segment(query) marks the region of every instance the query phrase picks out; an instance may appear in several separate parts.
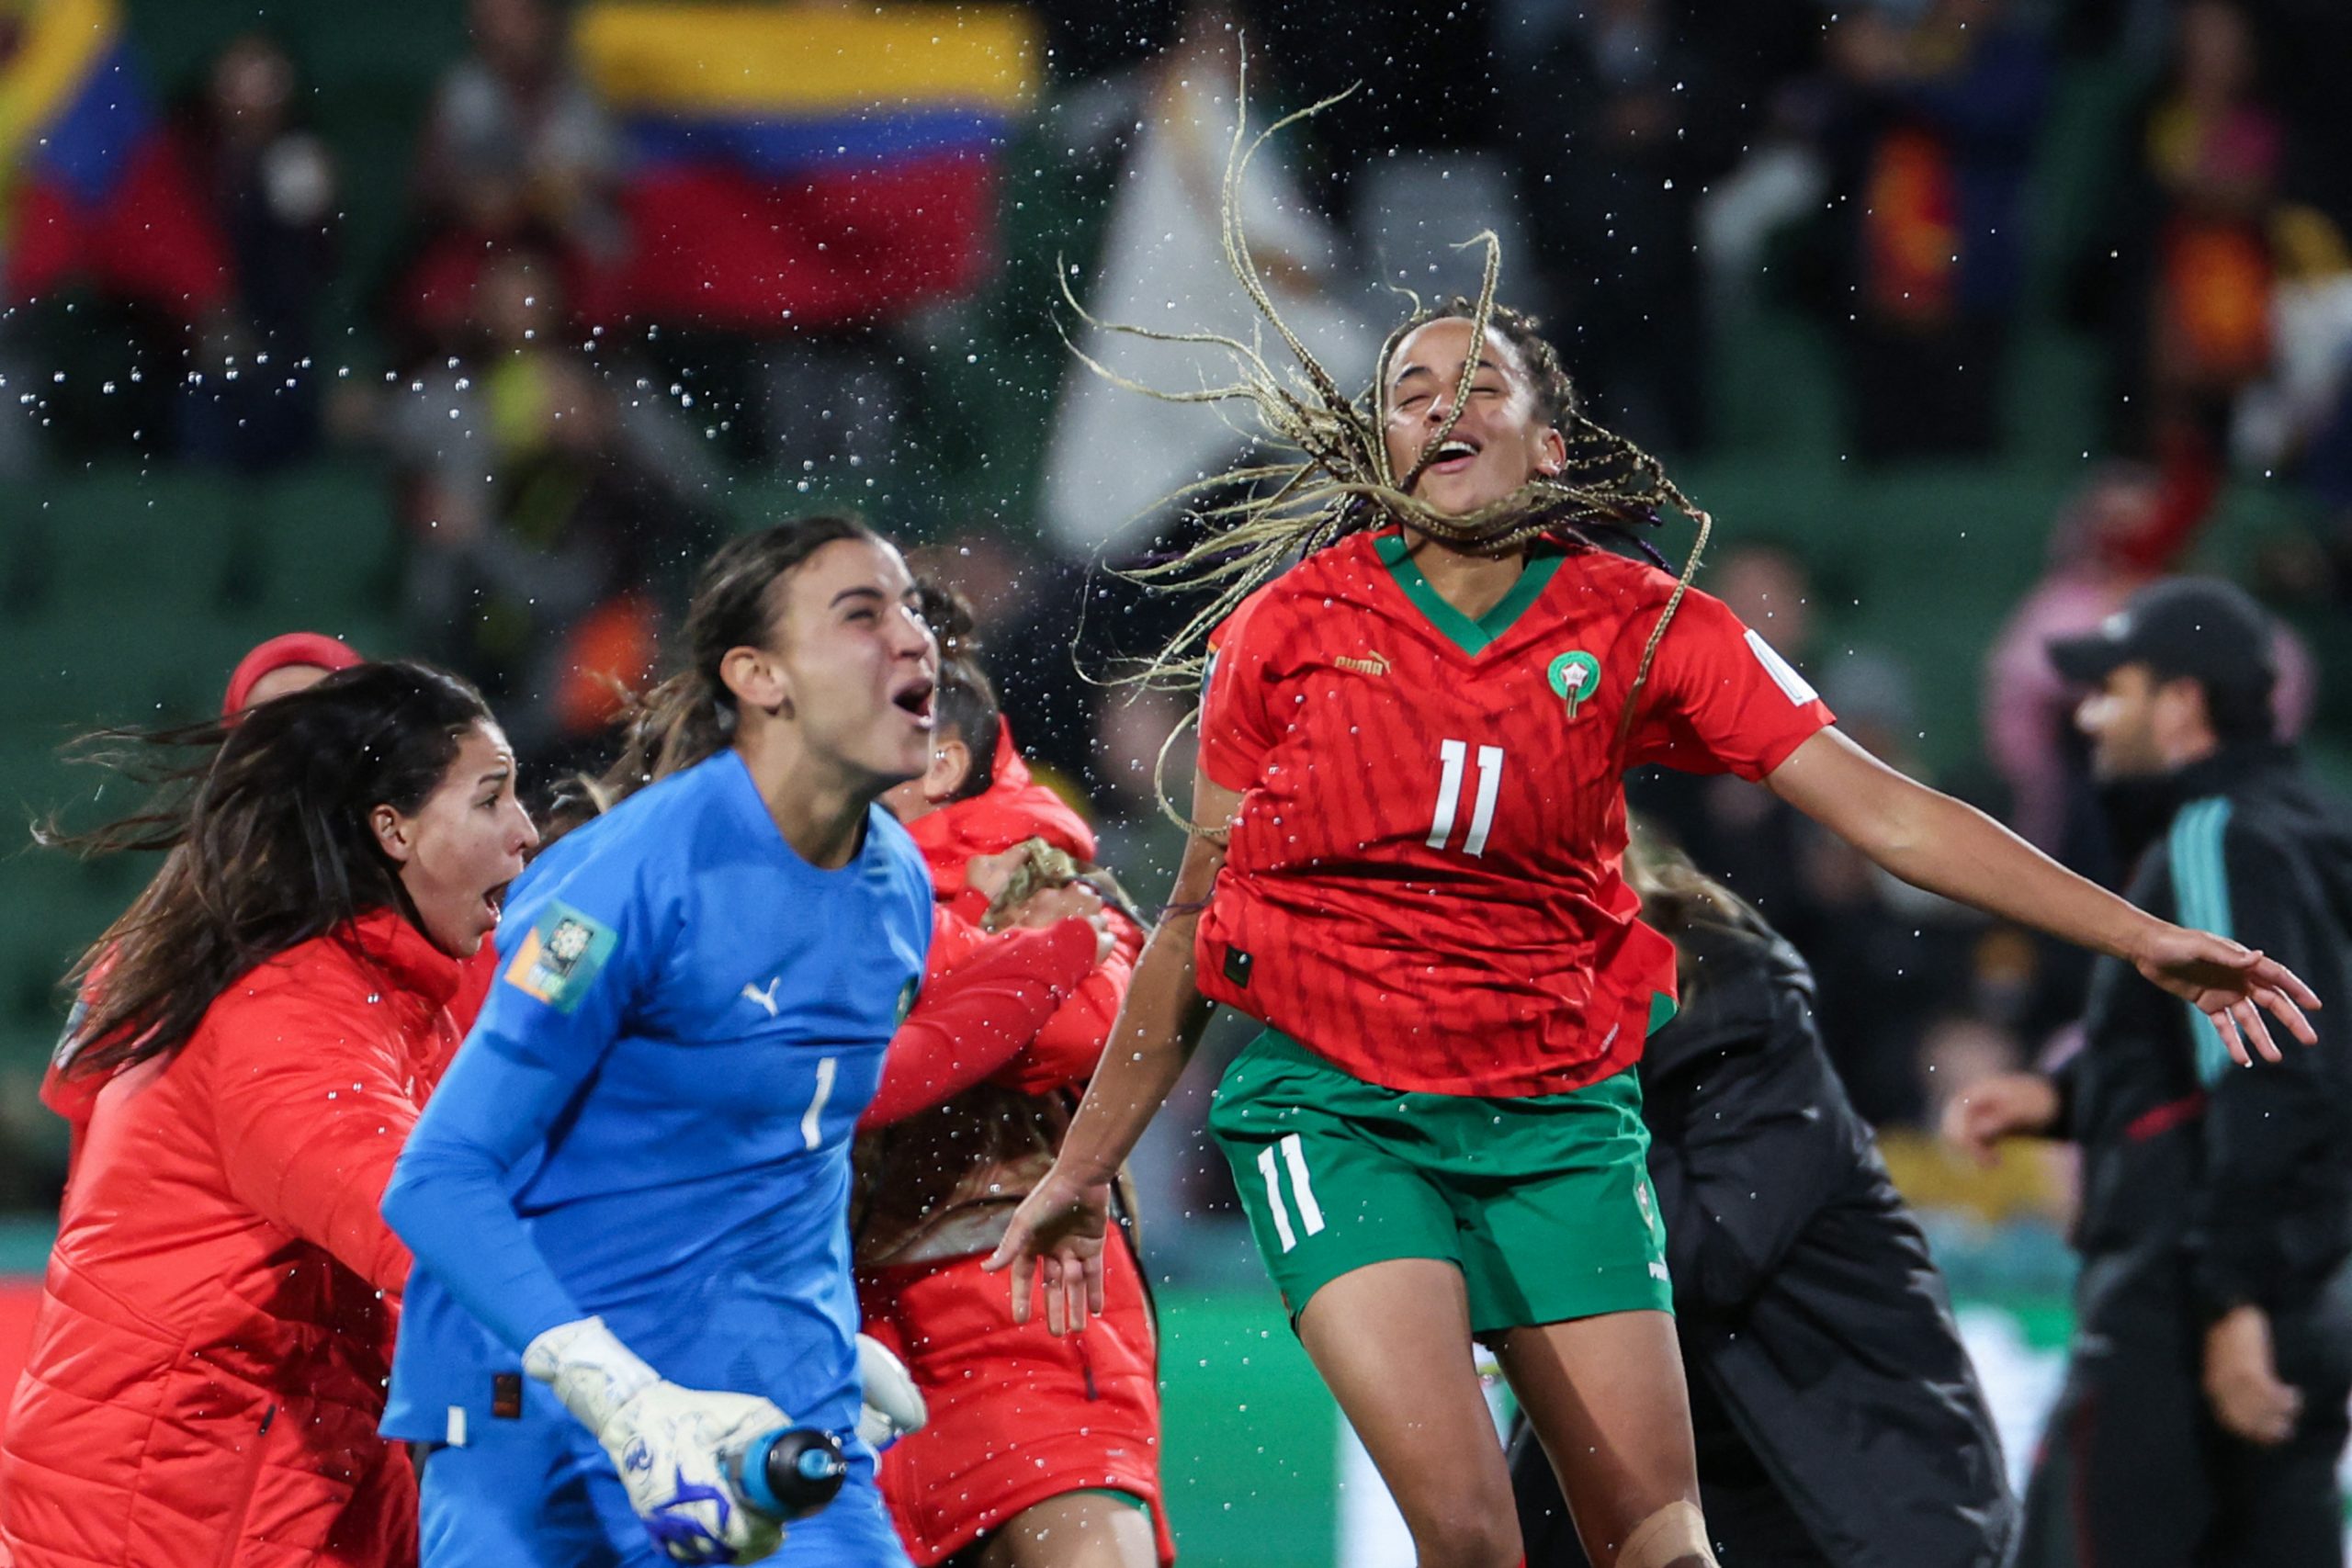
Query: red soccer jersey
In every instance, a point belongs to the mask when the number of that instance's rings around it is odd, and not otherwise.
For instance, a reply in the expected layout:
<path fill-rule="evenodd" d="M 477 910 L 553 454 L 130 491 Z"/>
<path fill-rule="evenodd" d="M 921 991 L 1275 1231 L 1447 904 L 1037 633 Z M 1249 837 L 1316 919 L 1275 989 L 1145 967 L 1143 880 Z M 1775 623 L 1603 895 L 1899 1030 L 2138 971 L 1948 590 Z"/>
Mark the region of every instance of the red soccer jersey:
<path fill-rule="evenodd" d="M 1595 549 L 1540 550 L 1509 596 L 1475 622 L 1439 597 L 1394 531 L 1353 536 L 1316 554 L 1251 596 L 1216 632 L 1200 741 L 1207 777 L 1244 795 L 1227 859 L 1198 933 L 1197 958 L 1203 992 L 1266 1021 L 1364 1080 L 1404 1090 L 1502 1096 L 1563 1093 L 1634 1062 L 1654 1016 L 1670 1010 L 1675 972 L 1671 943 L 1644 924 L 1620 868 L 1627 836 L 1622 771 L 1645 762 L 1760 779 L 1833 717 L 1800 676 L 1712 595 L 1690 592 L 1660 644 L 1634 731 L 1621 755 L 1616 732 L 1642 651 L 1675 582 L 1667 573 Z"/>

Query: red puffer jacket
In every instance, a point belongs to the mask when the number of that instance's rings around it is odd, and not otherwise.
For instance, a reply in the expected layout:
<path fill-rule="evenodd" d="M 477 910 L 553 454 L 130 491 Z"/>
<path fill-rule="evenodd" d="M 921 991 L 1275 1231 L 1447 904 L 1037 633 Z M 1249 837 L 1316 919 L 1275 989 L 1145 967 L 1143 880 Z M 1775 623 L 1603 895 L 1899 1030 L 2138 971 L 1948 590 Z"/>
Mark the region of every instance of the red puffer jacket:
<path fill-rule="evenodd" d="M 408 1460 L 377 1436 L 407 1253 L 378 1216 L 378 1201 L 424 1099 L 462 1034 L 451 1006 L 479 1003 L 466 969 L 397 915 L 383 910 L 264 964 L 226 989 L 180 1052 L 107 1078 L 88 1109 L 28 1361 L 0 1450 L 0 1555 L 17 1568 L 304 1568 L 316 1563 L 394 1568 L 415 1562 L 415 1489 Z"/>
<path fill-rule="evenodd" d="M 977 924 L 989 901 L 966 882 L 969 862 L 978 856 L 1001 852 L 1033 837 L 1043 839 L 1083 863 L 1094 862 L 1098 842 L 1085 820 L 1048 787 L 1036 783 L 1013 744 L 1009 725 L 1001 721 L 990 785 L 978 795 L 921 816 L 908 825 L 908 831 L 925 858 L 940 904 L 966 925 L 963 951 L 934 949 L 934 973 L 961 961 L 980 938 Z M 995 1081 L 1036 1095 L 1091 1077 L 1129 982 L 1146 934 L 1114 909 L 1110 916 L 1116 944 L 1111 954 L 1046 1022 L 1034 1043 Z"/>

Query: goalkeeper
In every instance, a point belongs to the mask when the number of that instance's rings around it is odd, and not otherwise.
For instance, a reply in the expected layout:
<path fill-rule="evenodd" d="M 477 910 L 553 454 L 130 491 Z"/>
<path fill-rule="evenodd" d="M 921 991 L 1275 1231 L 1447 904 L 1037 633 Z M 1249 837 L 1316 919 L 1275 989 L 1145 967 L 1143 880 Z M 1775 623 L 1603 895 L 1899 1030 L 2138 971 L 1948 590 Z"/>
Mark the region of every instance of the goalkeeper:
<path fill-rule="evenodd" d="M 421 1475 L 423 1562 L 582 1567 L 757 1561 L 780 1546 L 774 1508 L 748 1508 L 726 1457 L 787 1424 L 831 1431 L 847 1450 L 851 1475 L 832 1506 L 795 1526 L 782 1561 L 902 1568 L 905 1562 L 873 1483 L 873 1451 L 858 1436 L 861 1375 L 846 1224 L 850 1131 L 876 1089 L 886 1044 L 915 993 L 932 929 L 931 890 L 918 852 L 876 798 L 926 764 L 936 654 L 898 551 L 854 522 L 811 518 L 734 540 L 705 567 L 684 628 L 691 666 L 655 692 L 610 783 L 643 788 L 543 852 L 510 897 L 492 995 L 403 1154 L 382 1206 L 415 1255 L 385 1432 L 426 1445 Z"/>

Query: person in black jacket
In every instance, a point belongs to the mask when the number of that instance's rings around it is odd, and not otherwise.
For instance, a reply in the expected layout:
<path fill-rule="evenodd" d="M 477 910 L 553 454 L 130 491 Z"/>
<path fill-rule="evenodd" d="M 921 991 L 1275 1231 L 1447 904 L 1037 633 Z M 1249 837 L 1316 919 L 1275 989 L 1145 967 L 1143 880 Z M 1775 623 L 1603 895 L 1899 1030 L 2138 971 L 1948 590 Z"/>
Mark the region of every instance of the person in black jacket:
<path fill-rule="evenodd" d="M 1649 1040 L 1639 1070 L 1650 1139 L 1649 1170 L 1663 1217 L 1708 1530 L 1724 1568 L 2000 1568 L 2015 1533 L 2016 1515 L 1996 1434 L 1928 1249 L 1830 1065 L 1813 1023 L 1814 981 L 1802 958 L 1750 908 L 1645 832 L 1636 832 L 1627 871 L 1647 919 L 1677 943 L 1682 1010 Z M 1522 1423 L 1512 1442 L 1512 1479 L 1530 1568 L 1567 1568 L 1586 1562 L 1544 1454 Z"/>
<path fill-rule="evenodd" d="M 2083 1158 L 2075 1339 L 2066 1383 L 2047 1429 L 2027 1493 L 2022 1568 L 2307 1567 L 2342 1563 L 2343 1520 L 2334 1474 L 2346 1440 L 2352 1361 L 2352 1045 L 2323 1014 L 2317 1044 L 2239 1070 L 2213 1030 L 2116 959 L 2095 969 L 2081 1051 L 2053 1075 L 2005 1075 L 1973 1088 L 1947 1112 L 1946 1135 L 1982 1158 L 2011 1133 L 2072 1139 Z M 2143 908 L 2225 932 L 2291 966 L 2331 1001 L 2352 987 L 2352 813 L 2312 784 L 2291 749 L 2274 738 L 2272 629 L 2258 605 L 2225 583 L 2180 578 L 2147 588 L 2094 635 L 2052 645 L 2061 672 L 2098 687 L 2079 709 L 2122 864 L 2135 862 L 2129 896 Z"/>

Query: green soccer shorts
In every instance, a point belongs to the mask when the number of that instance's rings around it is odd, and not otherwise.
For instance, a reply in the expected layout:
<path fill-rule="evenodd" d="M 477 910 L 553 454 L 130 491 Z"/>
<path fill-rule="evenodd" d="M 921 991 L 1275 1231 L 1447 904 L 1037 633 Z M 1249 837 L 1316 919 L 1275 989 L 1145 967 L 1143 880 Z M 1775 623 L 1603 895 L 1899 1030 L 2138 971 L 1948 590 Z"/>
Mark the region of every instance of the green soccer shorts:
<path fill-rule="evenodd" d="M 1630 1067 L 1577 1091 L 1549 1096 L 1495 1098 L 1393 1090 L 1360 1080 L 1278 1032 L 1268 1029 L 1237 1057 L 1218 1086 L 1208 1125 L 1229 1161 L 1254 1235 L 1293 1321 L 1324 1283 L 1368 1264 L 1407 1258 L 1442 1258 L 1463 1271 L 1474 1334 L 1632 1310 L 1672 1310 L 1663 1227 L 1646 1172 L 1647 1138 L 1636 1071 Z"/>

